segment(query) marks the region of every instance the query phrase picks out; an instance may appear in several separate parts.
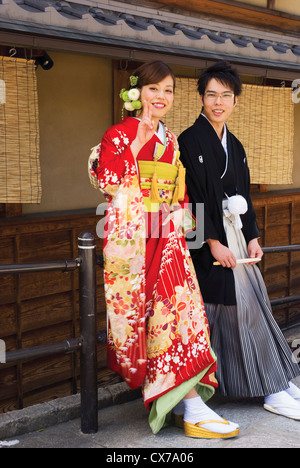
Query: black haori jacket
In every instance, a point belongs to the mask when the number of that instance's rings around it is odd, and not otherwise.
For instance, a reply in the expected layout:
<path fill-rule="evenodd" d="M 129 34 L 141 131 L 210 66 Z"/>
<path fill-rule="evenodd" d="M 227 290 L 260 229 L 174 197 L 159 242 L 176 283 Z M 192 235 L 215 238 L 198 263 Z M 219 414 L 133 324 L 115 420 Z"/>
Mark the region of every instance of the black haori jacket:
<path fill-rule="evenodd" d="M 179 136 L 180 158 L 186 169 L 186 183 L 190 202 L 193 206 L 193 212 L 196 213 L 195 203 L 204 203 L 204 239 L 217 239 L 224 245 L 228 246 L 223 223 L 222 201 L 225 197 L 222 177 L 226 163 L 226 155 L 219 137 L 211 124 L 204 116 L 200 115 L 193 125 L 186 130 Z M 213 266 L 215 259 L 211 256 L 209 245 L 205 242 L 201 248 L 190 249 L 204 302 L 217 304 L 232 305 L 236 303 L 233 269 Z M 227 129 L 227 143 L 229 158 L 232 163 L 232 177 L 233 192 L 243 196 L 248 202 L 248 211 L 241 218 L 243 225 L 242 230 L 247 244 L 252 239 L 260 236 L 256 221 L 256 217 L 250 197 L 250 178 L 245 151 L 239 140 Z"/>

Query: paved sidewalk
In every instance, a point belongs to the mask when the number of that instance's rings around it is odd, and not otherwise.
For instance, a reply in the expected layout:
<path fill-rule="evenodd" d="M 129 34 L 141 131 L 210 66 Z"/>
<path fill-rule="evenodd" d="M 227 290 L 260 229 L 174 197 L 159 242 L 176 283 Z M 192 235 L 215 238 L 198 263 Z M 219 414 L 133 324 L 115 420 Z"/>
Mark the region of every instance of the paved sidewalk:
<path fill-rule="evenodd" d="M 159 462 L 153 457 L 158 457 L 157 452 L 162 453 L 169 451 L 192 453 L 191 457 L 196 456 L 198 448 L 300 448 L 300 421 L 296 421 L 280 416 L 275 415 L 263 409 L 262 400 L 258 399 L 233 401 L 216 396 L 210 400 L 209 405 L 224 417 L 238 423 L 240 427 L 240 435 L 233 439 L 216 440 L 195 439 L 186 437 L 181 429 L 174 427 L 163 428 L 158 435 L 153 435 L 148 424 L 148 413 L 138 393 L 128 391 L 125 384 L 117 384 L 105 389 L 100 389 L 99 396 L 99 433 L 87 435 L 80 432 L 81 422 L 79 417 L 72 418 L 78 409 L 74 404 L 76 398 L 71 397 L 40 405 L 18 412 L 10 413 L 11 421 L 6 418 L 6 426 L 3 422 L 4 415 L 0 415 L 0 441 L 8 443 L 15 443 L 9 448 L 107 448 L 100 453 L 103 460 L 113 462 L 114 458 L 124 456 L 124 448 L 127 454 L 135 454 L 137 458 L 141 452 L 145 454 L 143 460 L 147 457 L 151 462 Z M 63 422 L 55 422 L 55 416 L 57 421 L 68 417 L 69 412 L 70 421 Z M 138 464 L 143 458 L 130 460 L 134 464 Z M 17 435 L 18 430 L 22 432 L 26 429 L 26 419 L 28 432 Z M 300 376 L 293 382 L 300 387 Z M 10 437 L 3 438 L 5 428 Z M 123 458 L 115 461 L 128 461 Z"/>

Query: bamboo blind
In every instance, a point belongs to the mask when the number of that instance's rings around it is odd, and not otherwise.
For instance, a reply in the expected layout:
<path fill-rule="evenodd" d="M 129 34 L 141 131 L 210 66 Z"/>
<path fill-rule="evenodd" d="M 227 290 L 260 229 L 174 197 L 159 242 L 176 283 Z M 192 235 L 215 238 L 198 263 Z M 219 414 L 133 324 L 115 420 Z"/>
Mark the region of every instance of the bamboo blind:
<path fill-rule="evenodd" d="M 39 155 L 39 124 L 37 90 L 36 78 L 34 61 L 16 58 L 0 57 L 0 203 L 39 203 L 41 198 L 41 181 Z"/>
<path fill-rule="evenodd" d="M 294 129 L 294 108 L 292 100 L 292 93 L 290 88 L 281 88 L 244 84 L 242 94 L 239 98 L 237 105 L 228 123 L 228 128 L 243 144 L 246 152 L 250 171 L 252 184 L 292 184 Z M 176 89 L 174 105 L 164 120 L 167 126 L 177 135 L 194 123 L 202 109 L 197 89 L 197 80 L 190 78 L 176 78 Z"/>

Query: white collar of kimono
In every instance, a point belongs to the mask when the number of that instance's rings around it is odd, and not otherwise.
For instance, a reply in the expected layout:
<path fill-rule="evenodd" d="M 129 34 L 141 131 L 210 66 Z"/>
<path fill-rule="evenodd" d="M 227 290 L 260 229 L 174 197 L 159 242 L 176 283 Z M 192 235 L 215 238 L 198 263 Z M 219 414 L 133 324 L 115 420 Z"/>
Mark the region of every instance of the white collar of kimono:
<path fill-rule="evenodd" d="M 162 123 L 162 122 L 159 121 L 159 125 L 158 130 L 155 134 L 159 139 L 164 146 L 165 144 L 165 136 L 164 127 Z M 140 121 L 141 119 L 137 117 L 135 117 L 136 119 Z"/>
<path fill-rule="evenodd" d="M 228 164 L 228 157 L 227 138 L 227 127 L 225 123 L 224 124 L 224 129 L 222 138 L 221 143 L 224 149 L 226 156 L 226 160 L 225 169 L 221 177 L 221 179 L 223 178 L 227 170 Z M 205 114 L 201 113 L 202 116 L 205 117 L 212 126 L 214 128 L 213 126 Z M 215 128 L 214 130 L 216 131 Z M 217 132 L 216 133 L 217 135 Z M 218 137 L 219 139 L 219 136 Z"/>

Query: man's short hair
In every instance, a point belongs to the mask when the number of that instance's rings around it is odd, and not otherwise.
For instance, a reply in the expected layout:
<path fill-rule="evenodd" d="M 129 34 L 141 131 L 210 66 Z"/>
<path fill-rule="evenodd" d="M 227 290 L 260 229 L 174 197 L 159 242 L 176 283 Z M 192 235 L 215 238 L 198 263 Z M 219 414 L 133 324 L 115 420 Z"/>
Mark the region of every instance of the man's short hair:
<path fill-rule="evenodd" d="M 234 92 L 235 96 L 240 96 L 242 89 L 242 84 L 237 70 L 232 67 L 230 63 L 225 61 L 222 61 L 215 64 L 203 71 L 198 80 L 197 87 L 198 91 L 200 95 L 204 95 L 204 93 L 210 80 L 214 78 L 219 82 L 228 87 Z"/>

